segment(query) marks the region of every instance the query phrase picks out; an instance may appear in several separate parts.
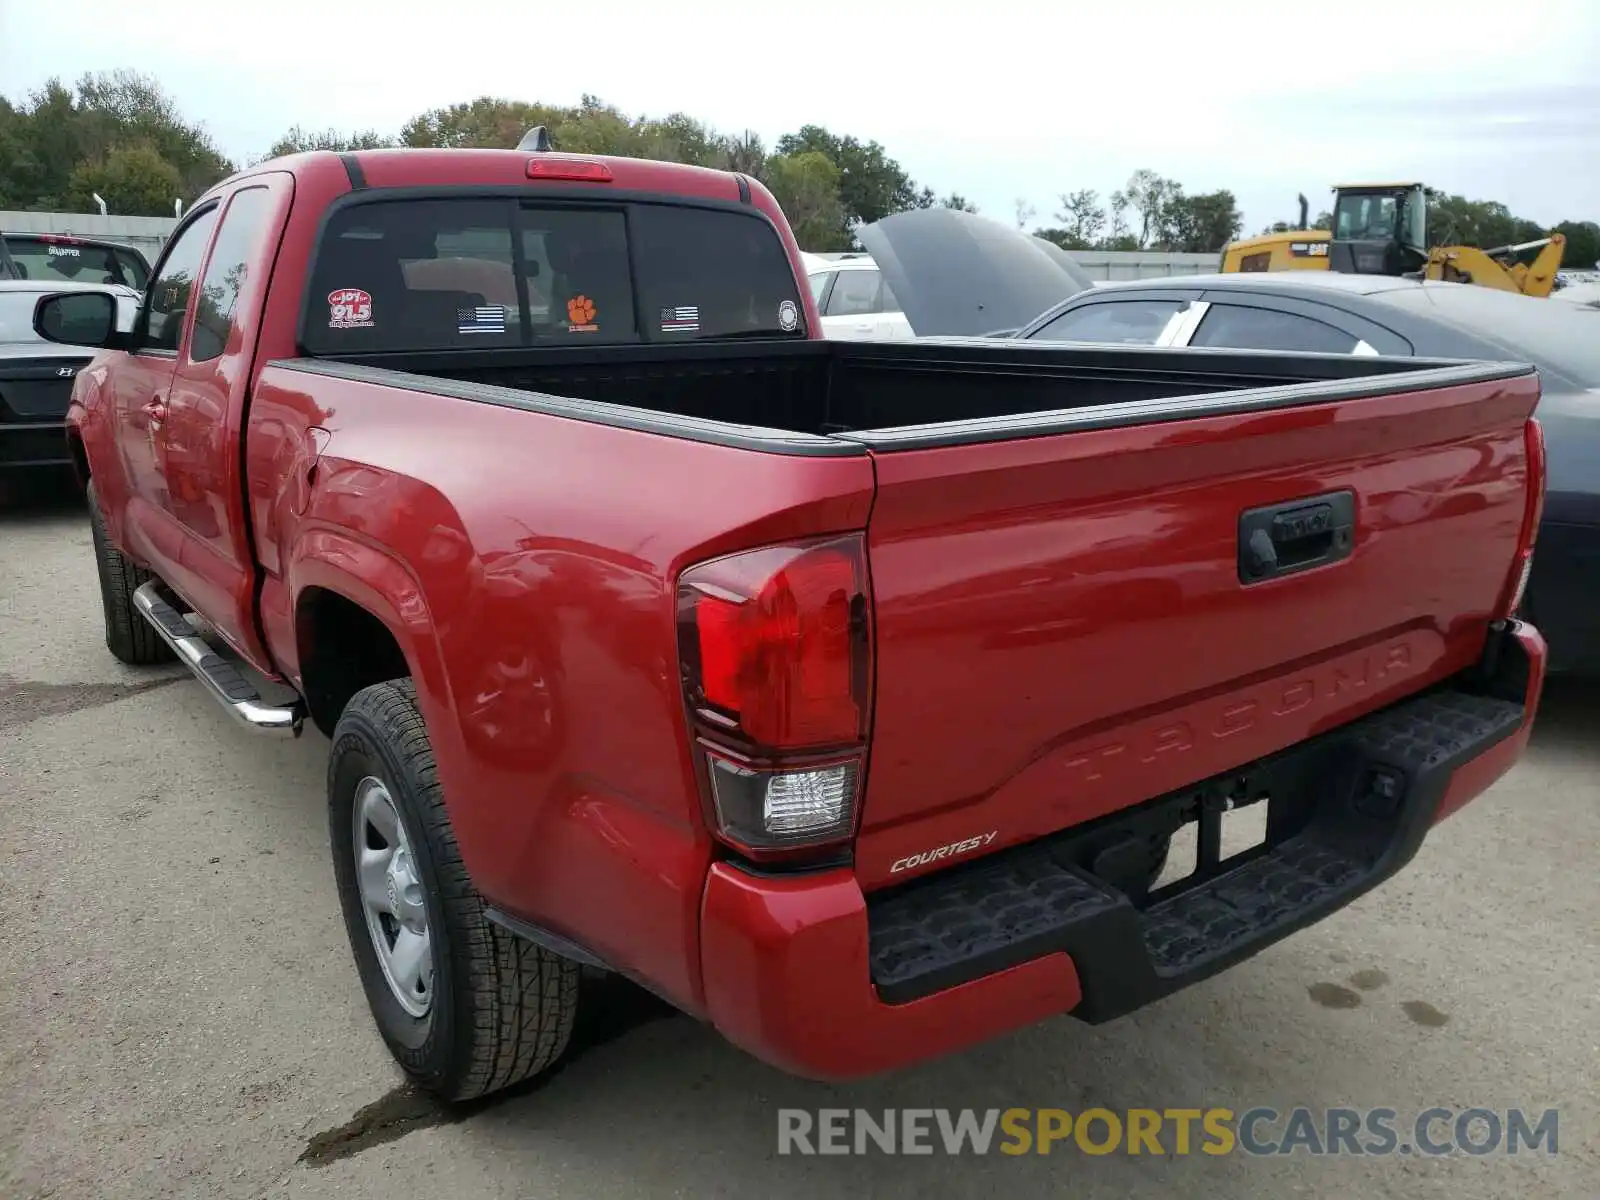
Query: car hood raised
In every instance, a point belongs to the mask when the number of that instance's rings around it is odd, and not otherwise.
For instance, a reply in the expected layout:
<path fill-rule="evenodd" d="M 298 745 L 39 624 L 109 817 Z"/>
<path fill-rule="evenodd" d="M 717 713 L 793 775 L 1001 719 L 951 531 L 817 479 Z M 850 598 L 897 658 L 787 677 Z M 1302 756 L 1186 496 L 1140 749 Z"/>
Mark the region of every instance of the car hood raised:
<path fill-rule="evenodd" d="M 1001 329 L 1019 328 L 1050 307 L 1093 285 L 1086 273 L 1057 245 L 969 212 L 938 207 L 902 212 L 856 230 L 857 239 L 879 267 L 917 336 L 979 336 Z"/>

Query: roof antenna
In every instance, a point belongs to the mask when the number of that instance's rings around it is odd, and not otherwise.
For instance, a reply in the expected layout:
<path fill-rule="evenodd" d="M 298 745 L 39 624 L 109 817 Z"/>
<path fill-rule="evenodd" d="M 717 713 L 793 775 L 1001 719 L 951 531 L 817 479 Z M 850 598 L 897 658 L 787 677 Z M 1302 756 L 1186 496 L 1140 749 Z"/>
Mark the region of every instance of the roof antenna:
<path fill-rule="evenodd" d="M 527 152 L 540 152 L 553 150 L 553 145 L 545 125 L 531 127 L 524 135 L 516 147 L 516 151 Z"/>

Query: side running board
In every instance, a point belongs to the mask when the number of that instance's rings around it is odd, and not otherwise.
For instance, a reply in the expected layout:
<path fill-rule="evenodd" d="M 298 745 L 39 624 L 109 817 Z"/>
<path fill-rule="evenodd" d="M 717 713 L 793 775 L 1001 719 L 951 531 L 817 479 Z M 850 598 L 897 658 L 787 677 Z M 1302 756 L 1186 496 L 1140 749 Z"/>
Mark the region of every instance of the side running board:
<path fill-rule="evenodd" d="M 135 607 L 218 702 L 242 724 L 260 733 L 300 735 L 305 714 L 302 704 L 276 705 L 266 703 L 252 683 L 197 633 L 184 617 L 160 594 L 156 581 L 139 586 L 133 597 Z"/>

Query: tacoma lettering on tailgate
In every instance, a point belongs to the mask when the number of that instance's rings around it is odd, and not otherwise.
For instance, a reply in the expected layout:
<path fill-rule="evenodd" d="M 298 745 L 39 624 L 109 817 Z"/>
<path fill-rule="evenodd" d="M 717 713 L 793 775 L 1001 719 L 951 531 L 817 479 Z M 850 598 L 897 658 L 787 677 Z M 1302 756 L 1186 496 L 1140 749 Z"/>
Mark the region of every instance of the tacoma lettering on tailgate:
<path fill-rule="evenodd" d="M 1140 731 L 1126 740 L 1102 742 L 1064 761 L 1062 766 L 1082 784 L 1102 779 L 1102 769 L 1115 761 L 1135 760 L 1147 764 L 1167 755 L 1190 751 L 1201 741 L 1227 739 L 1268 722 L 1302 712 L 1321 701 L 1344 699 L 1392 676 L 1409 672 L 1414 665 L 1411 647 L 1404 641 L 1373 651 L 1354 662 L 1346 661 L 1315 672 L 1264 685 L 1253 698 L 1230 698 L 1202 720 L 1177 720 Z"/>

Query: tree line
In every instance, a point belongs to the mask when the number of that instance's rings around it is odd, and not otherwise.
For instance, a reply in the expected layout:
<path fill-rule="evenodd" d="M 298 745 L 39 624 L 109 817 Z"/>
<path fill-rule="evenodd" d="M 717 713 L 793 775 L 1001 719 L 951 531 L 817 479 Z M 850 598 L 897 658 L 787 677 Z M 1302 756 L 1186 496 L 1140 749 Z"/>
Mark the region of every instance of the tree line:
<path fill-rule="evenodd" d="M 346 150 L 385 147 L 512 147 L 534 125 L 546 126 L 557 149 L 669 160 L 744 172 L 766 183 L 782 205 L 803 248 L 821 252 L 851 249 L 853 228 L 908 209 L 942 206 L 977 212 L 960 193 L 941 194 L 912 178 L 880 143 L 807 124 L 768 145 L 756 134 L 719 131 L 690 115 L 634 116 L 587 94 L 575 105 L 551 105 L 488 97 L 421 112 L 395 132 L 289 129 L 261 158 L 314 149 Z M 177 198 L 189 201 L 239 167 L 220 151 L 202 125 L 186 118 L 153 78 L 126 70 L 86 75 L 70 88 L 55 78 L 16 103 L 0 96 L 0 208 L 92 212 L 98 194 L 113 214 L 171 215 Z M 1042 224 L 1026 199 L 1016 200 L 1015 225 L 1068 249 L 1216 252 L 1242 232 L 1242 218 L 1233 192 L 1226 189 L 1189 194 L 1178 181 L 1144 168 L 1105 197 L 1090 187 L 1064 193 L 1054 214 Z M 1433 244 L 1504 245 L 1544 237 L 1549 229 L 1511 213 L 1503 204 L 1444 194 L 1430 199 L 1429 232 Z M 1565 220 L 1555 227 L 1567 235 L 1566 264 L 1586 268 L 1600 259 L 1600 224 Z M 1287 231 L 1294 226 L 1280 221 L 1262 232 Z M 1331 219 L 1325 211 L 1314 225 L 1326 229 Z"/>

